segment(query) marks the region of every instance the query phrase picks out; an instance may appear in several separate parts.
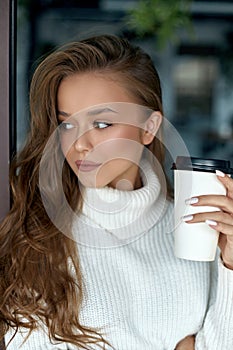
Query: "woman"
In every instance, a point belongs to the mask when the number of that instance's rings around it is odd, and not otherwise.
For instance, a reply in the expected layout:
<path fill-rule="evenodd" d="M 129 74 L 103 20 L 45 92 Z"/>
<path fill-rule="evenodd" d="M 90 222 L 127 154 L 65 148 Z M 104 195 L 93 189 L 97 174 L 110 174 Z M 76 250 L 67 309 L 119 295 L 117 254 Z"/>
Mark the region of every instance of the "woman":
<path fill-rule="evenodd" d="M 221 212 L 195 214 L 189 223 L 212 220 L 212 228 L 221 231 L 220 247 L 222 256 L 212 264 L 187 261 L 175 258 L 173 251 L 173 236 L 169 227 L 172 209 L 170 190 L 163 171 L 164 147 L 161 141 L 161 126 L 163 119 L 161 89 L 158 75 L 149 56 L 139 48 L 131 46 L 126 40 L 107 35 L 87 39 L 64 47 L 48 56 L 38 67 L 32 79 L 30 95 L 31 117 L 31 131 L 25 147 L 12 166 L 11 179 L 13 202 L 12 209 L 1 225 L 1 325 L 7 344 L 16 331 L 15 336 L 9 344 L 8 350 L 21 348 L 25 350 L 40 349 L 143 349 L 193 349 L 195 340 L 195 349 L 230 350 L 233 344 L 231 333 L 233 326 L 232 306 L 233 274 L 233 180 L 222 174 L 218 178 L 227 189 L 227 196 L 200 196 L 197 205 L 213 205 L 220 208 Z"/>

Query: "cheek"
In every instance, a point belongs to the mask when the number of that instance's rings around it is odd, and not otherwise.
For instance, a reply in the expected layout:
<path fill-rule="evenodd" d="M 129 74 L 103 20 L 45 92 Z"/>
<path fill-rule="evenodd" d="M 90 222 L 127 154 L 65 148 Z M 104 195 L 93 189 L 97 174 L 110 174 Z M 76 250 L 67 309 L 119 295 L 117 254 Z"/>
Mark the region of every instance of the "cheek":
<path fill-rule="evenodd" d="M 121 128 L 119 128 L 118 132 L 112 138 L 112 140 L 106 140 L 105 143 L 105 151 L 107 154 L 111 154 L 114 158 L 122 158 L 135 160 L 138 158 L 138 154 L 140 155 L 143 148 L 141 141 L 140 133 L 140 129 L 130 126 L 124 126 Z"/>
<path fill-rule="evenodd" d="M 125 159 L 137 163 L 140 161 L 141 155 L 143 149 L 143 145 L 139 142 L 134 140 L 122 138 L 117 138 L 119 139 L 107 140 L 102 142 L 96 145 L 89 154 L 88 153 L 86 159 L 93 160 L 93 159 L 97 160 L 102 163 L 105 163 L 117 159 Z"/>
<path fill-rule="evenodd" d="M 73 161 L 72 161 L 74 157 L 74 153 L 73 146 L 69 147 L 67 147 L 61 144 L 61 152 L 62 152 L 64 157 L 70 166 L 72 166 Z"/>
<path fill-rule="evenodd" d="M 60 147 L 62 152 L 66 159 L 67 158 L 68 158 L 73 148 L 75 140 L 75 136 L 71 135 L 68 135 L 68 137 L 60 137 Z"/>
<path fill-rule="evenodd" d="M 135 126 L 125 125 L 121 126 L 123 127 L 119 127 L 118 134 L 117 132 L 116 138 L 123 138 L 133 140 L 140 142 L 141 136 L 141 129 Z"/>

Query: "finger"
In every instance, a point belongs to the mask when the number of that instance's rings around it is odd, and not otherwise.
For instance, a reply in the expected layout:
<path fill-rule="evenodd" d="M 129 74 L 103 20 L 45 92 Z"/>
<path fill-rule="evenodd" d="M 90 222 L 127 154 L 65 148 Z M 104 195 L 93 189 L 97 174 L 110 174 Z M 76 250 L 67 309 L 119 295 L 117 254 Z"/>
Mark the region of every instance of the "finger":
<path fill-rule="evenodd" d="M 227 195 L 231 197 L 232 199 L 233 197 L 233 180 L 232 178 L 228 176 L 224 173 L 218 170 L 216 170 L 216 173 L 217 177 L 226 188 L 227 190 Z"/>
<path fill-rule="evenodd" d="M 220 211 L 213 211 L 215 212 L 211 212 L 197 213 L 185 216 L 182 217 L 183 221 L 187 222 L 188 223 L 197 223 L 204 222 L 207 220 L 211 220 L 217 222 L 226 224 L 231 226 L 233 232 L 233 216 L 232 216 L 227 213 Z"/>
<path fill-rule="evenodd" d="M 226 213 L 219 211 L 215 211 L 217 212 L 212 212 L 198 213 L 182 217 L 182 220 L 187 223 L 191 224 L 192 223 L 197 223 L 204 222 L 206 223 L 214 229 L 219 232 L 222 232 L 226 234 L 233 235 L 233 216 L 230 215 Z"/>
<path fill-rule="evenodd" d="M 196 197 L 189 198 L 191 199 L 186 200 L 186 204 L 189 204 L 193 206 L 211 206 L 216 207 L 222 210 L 231 214 L 233 213 L 233 199 L 227 196 L 221 195 L 204 195 Z"/>
<path fill-rule="evenodd" d="M 215 221 L 215 220 L 208 219 L 204 222 L 213 229 L 217 231 L 222 233 L 223 234 L 227 235 L 228 239 L 232 244 L 233 242 L 233 226 L 225 223 Z"/>

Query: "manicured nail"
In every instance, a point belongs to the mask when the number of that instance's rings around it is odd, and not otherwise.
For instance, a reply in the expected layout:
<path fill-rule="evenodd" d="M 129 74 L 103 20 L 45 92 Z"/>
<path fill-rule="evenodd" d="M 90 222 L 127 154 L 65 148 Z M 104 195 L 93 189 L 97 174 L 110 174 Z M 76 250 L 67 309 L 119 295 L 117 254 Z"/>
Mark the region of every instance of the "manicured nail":
<path fill-rule="evenodd" d="M 185 215 L 187 216 L 183 216 L 182 219 L 182 220 L 186 222 L 187 221 L 191 221 L 193 219 L 193 215 Z"/>
<path fill-rule="evenodd" d="M 212 226 L 217 226 L 217 222 L 216 221 L 207 219 L 206 221 L 205 219 L 205 223 Z"/>
<path fill-rule="evenodd" d="M 225 173 L 221 172 L 223 171 L 217 170 L 215 172 L 217 176 L 224 177 L 225 177 Z"/>
<path fill-rule="evenodd" d="M 186 199 L 185 202 L 188 206 L 190 204 L 194 204 L 198 203 L 199 199 L 195 197 L 191 197 L 193 198 Z"/>

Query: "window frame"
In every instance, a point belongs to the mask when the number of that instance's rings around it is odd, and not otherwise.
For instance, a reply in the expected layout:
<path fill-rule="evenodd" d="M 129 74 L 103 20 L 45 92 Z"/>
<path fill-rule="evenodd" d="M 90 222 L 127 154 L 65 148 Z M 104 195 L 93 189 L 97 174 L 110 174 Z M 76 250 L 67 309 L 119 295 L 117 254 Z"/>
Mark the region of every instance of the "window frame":
<path fill-rule="evenodd" d="M 1 170 L 0 179 L 0 221 L 6 215 L 10 207 L 9 173 L 9 162 L 16 150 L 16 112 L 15 114 L 16 106 L 16 57 L 16 24 L 17 2 L 16 0 L 6 0 L 0 2 L 0 41 L 1 45 L 0 64 L 0 75 L 1 79 L 0 90 L 0 107 L 1 105 L 0 114 L 1 123 L 0 134 L 0 172 Z"/>

